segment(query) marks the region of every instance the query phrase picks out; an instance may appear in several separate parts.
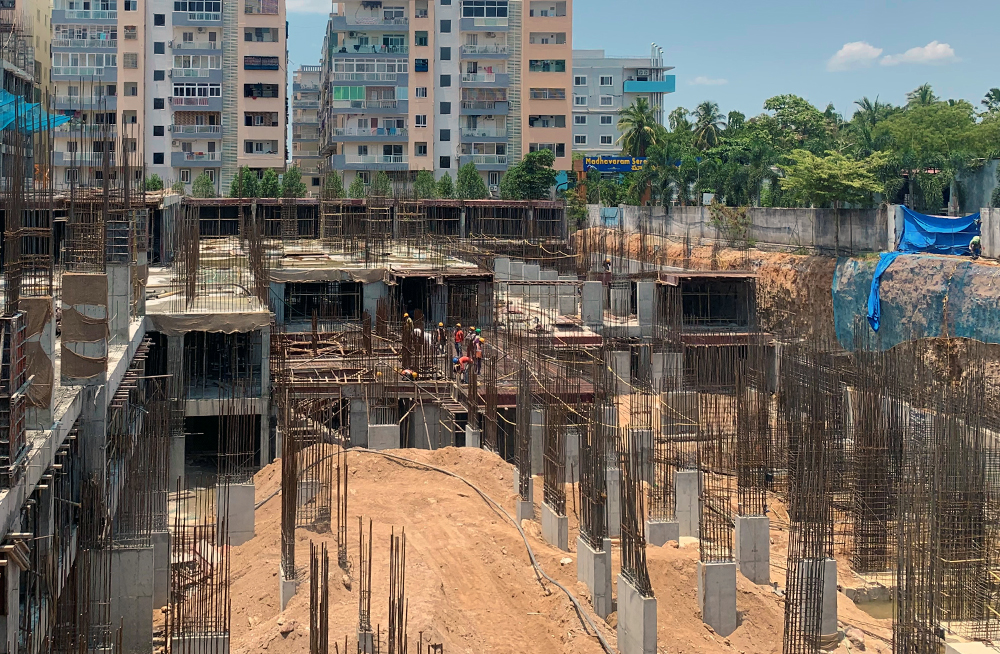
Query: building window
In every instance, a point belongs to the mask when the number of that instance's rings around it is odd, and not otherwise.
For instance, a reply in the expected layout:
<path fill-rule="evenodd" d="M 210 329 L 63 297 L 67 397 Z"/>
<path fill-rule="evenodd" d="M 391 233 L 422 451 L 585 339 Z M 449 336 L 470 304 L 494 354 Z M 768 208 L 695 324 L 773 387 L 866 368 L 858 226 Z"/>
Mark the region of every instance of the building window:
<path fill-rule="evenodd" d="M 164 109 L 165 102 L 163 98 L 153 98 L 153 109 Z"/>
<path fill-rule="evenodd" d="M 125 0 L 124 7 L 124 11 L 137 11 L 137 0 Z"/>
<path fill-rule="evenodd" d="M 370 171 L 358 171 L 357 175 L 361 180 L 363 184 L 368 185 L 371 183 L 371 175 Z"/>
<path fill-rule="evenodd" d="M 154 26 L 165 26 L 165 14 L 154 14 Z"/>
<path fill-rule="evenodd" d="M 180 169 L 180 181 L 185 184 L 190 183 L 191 179 L 191 169 Z"/>
<path fill-rule="evenodd" d="M 574 86 L 587 86 L 587 76 L 574 76 Z"/>
<path fill-rule="evenodd" d="M 421 47 L 428 46 L 428 31 L 416 31 L 414 41 L 415 45 Z"/>
<path fill-rule="evenodd" d="M 444 20 L 444 19 L 440 21 L 440 33 L 451 33 L 451 20 Z"/>
<path fill-rule="evenodd" d="M 164 126 L 160 125 L 156 125 L 158 126 L 153 126 L 153 136 L 164 136 Z"/>
<path fill-rule="evenodd" d="M 600 140 L 601 138 L 601 145 L 613 145 L 614 141 L 614 137 L 611 135 L 601 135 Z"/>
<path fill-rule="evenodd" d="M 587 135 L 574 135 L 574 145 L 587 145 Z"/>
<path fill-rule="evenodd" d="M 427 127 L 427 115 L 415 115 L 415 126 L 419 128 L 422 127 Z"/>
<path fill-rule="evenodd" d="M 157 153 L 153 153 L 153 165 L 160 165 L 164 164 L 164 153 L 160 152 L 155 152 Z"/>
<path fill-rule="evenodd" d="M 490 186 L 498 186 L 500 182 L 501 177 L 501 173 L 498 171 L 490 171 L 488 174 L 488 182 Z"/>
<path fill-rule="evenodd" d="M 441 156 L 439 159 L 439 167 L 442 169 L 450 169 L 451 165 L 451 158 L 448 156 Z"/>
<path fill-rule="evenodd" d="M 449 6 L 452 4 L 451 1 L 452 0 L 441 0 L 440 4 L 443 6 Z"/>
<path fill-rule="evenodd" d="M 137 69 L 138 65 L 138 53 L 123 53 L 123 68 L 128 69 Z"/>
<path fill-rule="evenodd" d="M 67 153 L 74 153 L 78 152 L 78 141 L 71 141 L 67 143 Z"/>
<path fill-rule="evenodd" d="M 450 142 L 450 129 L 441 129 L 439 135 L 439 140 L 443 142 Z"/>
<path fill-rule="evenodd" d="M 165 54 L 165 42 L 154 42 L 154 54 Z"/>
<path fill-rule="evenodd" d="M 605 107 L 609 106 L 613 106 L 614 102 L 613 96 L 600 96 L 600 106 Z"/>
<path fill-rule="evenodd" d="M 126 82 L 124 85 L 124 95 L 128 97 L 137 97 L 138 93 L 137 83 L 133 82 Z"/>
<path fill-rule="evenodd" d="M 574 96 L 574 106 L 587 106 L 588 102 L 588 96 Z"/>
<path fill-rule="evenodd" d="M 212 169 L 206 169 L 205 173 L 211 182 L 214 184 L 216 180 L 216 171 Z"/>
<path fill-rule="evenodd" d="M 415 91 L 414 96 L 416 98 L 427 98 L 428 96 L 427 91 L 427 87 L 415 87 Z"/>
<path fill-rule="evenodd" d="M 484 17 L 492 18 L 495 17 L 508 17 L 508 0 L 463 0 L 463 17 L 467 18 Z"/>
<path fill-rule="evenodd" d="M 428 144 L 425 142 L 415 142 L 415 156 L 422 157 L 426 157 L 428 154 Z"/>
<path fill-rule="evenodd" d="M 556 144 L 555 156 L 558 158 L 565 158 L 566 155 L 565 150 L 565 144 L 561 143 Z"/>
<path fill-rule="evenodd" d="M 555 72 L 562 73 L 566 72 L 566 64 L 565 60 L 529 60 L 529 72 Z"/>
<path fill-rule="evenodd" d="M 137 40 L 137 26 L 124 26 L 124 38 L 127 40 Z"/>
<path fill-rule="evenodd" d="M 451 87 L 451 75 L 440 75 L 440 87 Z"/>
<path fill-rule="evenodd" d="M 600 125 L 613 125 L 613 116 L 609 115 L 602 115 L 600 118 Z"/>
<path fill-rule="evenodd" d="M 154 70 L 153 77 L 153 81 L 165 81 L 165 70 Z"/>
<path fill-rule="evenodd" d="M 587 125 L 587 115 L 574 115 L 574 125 Z"/>
<path fill-rule="evenodd" d="M 562 100 L 566 99 L 565 89 L 557 88 L 530 88 L 530 98 L 543 100 L 548 99 L 555 99 Z"/>
<path fill-rule="evenodd" d="M 429 59 L 414 59 L 414 72 L 428 72 L 429 68 Z"/>
<path fill-rule="evenodd" d="M 451 115 L 451 102 L 440 102 L 440 115 Z"/>
<path fill-rule="evenodd" d="M 65 179 L 66 183 L 74 183 L 78 181 L 78 177 L 79 169 L 75 168 L 68 168 L 65 172 Z"/>
<path fill-rule="evenodd" d="M 447 61 L 451 60 L 451 47 L 440 47 L 440 59 L 443 61 Z"/>
<path fill-rule="evenodd" d="M 360 156 L 367 156 L 368 154 L 368 146 L 366 145 L 358 145 L 357 148 L 357 154 Z"/>
<path fill-rule="evenodd" d="M 613 76 L 600 76 L 600 86 L 613 86 Z"/>

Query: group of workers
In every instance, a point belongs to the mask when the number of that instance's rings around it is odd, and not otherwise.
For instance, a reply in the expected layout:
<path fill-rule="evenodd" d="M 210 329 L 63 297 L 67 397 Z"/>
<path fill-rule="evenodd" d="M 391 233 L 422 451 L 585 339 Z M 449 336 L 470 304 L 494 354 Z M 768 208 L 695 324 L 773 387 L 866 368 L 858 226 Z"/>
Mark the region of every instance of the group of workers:
<path fill-rule="evenodd" d="M 453 370 L 456 375 L 461 375 L 463 383 L 467 383 L 469 367 L 474 365 L 477 375 L 481 374 L 486 340 L 482 336 L 482 330 L 474 327 L 465 331 L 459 322 L 452 331 L 446 328 L 443 322 L 439 322 L 433 334 L 414 327 L 409 313 L 403 313 L 403 333 L 411 335 L 413 339 L 424 341 L 429 348 L 435 347 L 440 355 L 444 355 L 448 350 L 449 343 L 453 343 L 455 355 L 452 360 Z M 403 379 L 416 381 L 419 377 L 418 373 L 409 369 L 397 371 Z"/>

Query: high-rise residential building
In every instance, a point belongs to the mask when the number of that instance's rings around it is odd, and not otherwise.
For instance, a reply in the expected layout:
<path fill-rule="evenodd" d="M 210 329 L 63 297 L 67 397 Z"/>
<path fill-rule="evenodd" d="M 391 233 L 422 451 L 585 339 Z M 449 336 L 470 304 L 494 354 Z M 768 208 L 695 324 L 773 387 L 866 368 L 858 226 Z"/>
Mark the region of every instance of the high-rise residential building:
<path fill-rule="evenodd" d="M 572 87 L 573 103 L 573 150 L 589 155 L 616 154 L 622 150 L 618 141 L 621 135 L 617 128 L 618 112 L 624 107 L 630 107 L 638 98 L 645 98 L 653 109 L 657 122 L 663 125 L 664 115 L 664 96 L 675 91 L 675 76 L 666 74 L 674 67 L 664 66 L 661 49 L 653 43 L 649 57 L 608 57 L 603 50 L 574 50 Z"/>
<path fill-rule="evenodd" d="M 63 130 L 55 151 L 56 184 L 99 180 L 105 150 L 123 147 L 136 156 L 130 162 L 170 184 L 179 181 L 188 187 L 200 174 L 207 174 L 222 194 L 241 165 L 257 170 L 284 167 L 286 148 L 286 30 L 283 0 L 123 0 L 57 0 L 53 16 L 52 77 L 56 90 L 56 110 L 73 114 L 74 122 Z"/>
<path fill-rule="evenodd" d="M 361 0 L 339 2 L 329 21 L 322 54 L 320 136 L 324 165 L 343 172 L 348 185 L 359 174 L 367 183 L 375 170 L 384 170 L 397 177 L 410 178 L 420 170 L 432 170 L 438 179 L 446 173 L 455 178 L 459 166 L 473 162 L 490 188 L 497 189 L 504 172 L 527 152 L 545 147 L 554 151 L 556 169 L 571 169 L 571 87 L 572 1 L 539 0 L 387 0 L 378 3 Z"/>
<path fill-rule="evenodd" d="M 303 65 L 293 73 L 292 116 L 292 162 L 300 168 L 303 180 L 310 195 L 318 195 L 321 187 L 320 172 L 321 159 L 319 149 L 319 110 L 320 84 L 322 67 L 315 65 Z"/>

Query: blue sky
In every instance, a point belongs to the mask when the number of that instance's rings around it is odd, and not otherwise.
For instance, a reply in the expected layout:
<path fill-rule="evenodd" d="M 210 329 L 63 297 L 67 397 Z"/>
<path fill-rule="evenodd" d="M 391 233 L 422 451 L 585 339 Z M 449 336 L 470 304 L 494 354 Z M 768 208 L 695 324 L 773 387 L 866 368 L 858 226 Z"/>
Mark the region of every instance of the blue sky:
<path fill-rule="evenodd" d="M 749 115 L 759 114 L 765 99 L 785 92 L 801 95 L 822 109 L 830 102 L 849 118 L 854 101 L 864 96 L 901 104 L 906 92 L 928 81 L 943 98 L 965 98 L 977 105 L 990 87 L 1000 87 L 1000 42 L 995 38 L 994 27 L 1000 23 L 1000 3 L 994 0 L 935 2 L 924 0 L 842 0 L 832 3 L 811 0 L 766 0 L 762 3 L 726 0 L 710 4 L 659 0 L 574 0 L 574 48 L 605 49 L 609 55 L 647 55 L 651 41 L 664 47 L 666 64 L 675 66 L 677 92 L 667 100 L 668 109 L 680 105 L 691 108 L 706 98 L 718 102 L 725 113 L 735 108 Z M 290 68 L 317 63 L 330 2 L 322 0 L 287 0 Z"/>

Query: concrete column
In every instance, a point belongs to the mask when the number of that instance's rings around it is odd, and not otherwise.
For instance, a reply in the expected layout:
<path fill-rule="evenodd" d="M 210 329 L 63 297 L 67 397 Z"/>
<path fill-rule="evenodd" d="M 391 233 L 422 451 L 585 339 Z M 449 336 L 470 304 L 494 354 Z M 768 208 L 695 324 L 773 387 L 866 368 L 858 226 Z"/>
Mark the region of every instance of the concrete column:
<path fill-rule="evenodd" d="M 534 478 L 529 480 L 526 499 L 521 499 L 520 494 L 520 482 L 519 473 L 515 470 L 513 485 L 513 490 L 517 497 L 516 501 L 517 517 L 518 524 L 525 519 L 530 520 L 534 520 Z"/>
<path fill-rule="evenodd" d="M 370 631 L 365 632 L 357 631 L 356 635 L 358 643 L 358 650 L 365 654 L 375 654 L 374 633 Z"/>
<path fill-rule="evenodd" d="M 606 507 L 607 523 L 607 532 L 609 536 L 614 538 L 621 536 L 621 470 L 617 467 L 610 467 L 606 469 L 606 487 L 607 503 Z"/>
<path fill-rule="evenodd" d="M 90 386 L 104 384 L 107 379 L 107 362 L 109 338 L 109 308 L 107 304 L 110 295 L 104 290 L 109 288 L 108 275 L 95 273 L 67 273 L 63 275 L 62 316 L 63 335 L 61 341 L 61 383 L 65 385 Z"/>
<path fill-rule="evenodd" d="M 108 264 L 106 270 L 108 285 L 109 342 L 114 345 L 123 345 L 129 342 L 130 302 L 132 291 L 131 285 L 130 266 L 126 265 L 114 265 Z"/>
<path fill-rule="evenodd" d="M 460 238 L 467 238 L 467 217 L 466 208 L 462 207 L 460 214 L 460 221 L 459 225 L 460 229 Z"/>
<path fill-rule="evenodd" d="M 24 312 L 26 324 L 24 348 L 27 362 L 27 376 L 35 378 L 27 398 L 26 429 L 48 429 L 52 427 L 53 421 L 55 357 L 56 347 L 55 322 L 55 305 L 52 296 L 40 297 L 21 298 L 18 303 L 19 310 Z"/>
<path fill-rule="evenodd" d="M 624 576 L 617 576 L 618 603 L 618 623 L 617 627 L 618 651 L 622 654 L 657 654 L 657 622 L 656 599 L 652 597 L 644 597 Z"/>
<path fill-rule="evenodd" d="M 581 319 L 584 324 L 592 329 L 599 328 L 603 325 L 604 313 L 604 288 L 602 283 L 598 281 L 589 281 L 583 283 L 581 293 Z"/>
<path fill-rule="evenodd" d="M 496 257 L 494 260 L 494 279 L 497 281 L 506 281 L 510 279 L 511 263 L 511 259 L 508 257 Z"/>
<path fill-rule="evenodd" d="M 558 311 L 560 315 L 567 316 L 574 316 L 578 315 L 577 287 L 569 284 L 564 283 L 557 286 L 558 304 Z M 577 280 L 576 276 L 572 275 L 559 275 L 558 280 L 564 282 L 573 282 Z"/>
<path fill-rule="evenodd" d="M 275 322 L 278 324 L 285 324 L 285 292 L 286 286 L 284 282 L 272 282 L 268 283 L 270 287 L 269 296 L 270 309 L 275 313 Z"/>
<path fill-rule="evenodd" d="M 279 562 L 279 592 L 280 610 L 284 611 L 291 598 L 296 594 L 297 587 L 295 578 L 287 579 L 285 573 Z"/>
<path fill-rule="evenodd" d="M 564 445 L 566 480 L 567 483 L 577 483 L 580 479 L 580 440 L 581 436 L 578 430 L 574 428 L 570 428 L 566 430 Z"/>
<path fill-rule="evenodd" d="M 613 282 L 610 288 L 610 302 L 612 315 L 620 318 L 629 316 L 631 312 L 631 281 Z"/>
<path fill-rule="evenodd" d="M 530 449 L 531 475 L 541 475 L 544 471 L 544 454 L 545 420 L 544 411 L 540 409 L 531 409 L 531 415 L 529 431 L 530 437 Z"/>
<path fill-rule="evenodd" d="M 400 427 L 396 423 L 387 425 L 368 425 L 368 448 L 375 450 L 398 449 L 400 446 Z"/>
<path fill-rule="evenodd" d="M 523 269 L 524 265 L 523 261 L 518 261 L 512 260 L 510 264 L 510 270 L 509 272 L 511 281 L 519 281 L 524 279 Z M 524 287 L 520 285 L 512 283 L 509 288 L 509 293 L 511 296 L 518 297 L 522 296 Z"/>
<path fill-rule="evenodd" d="M 641 336 L 644 338 L 648 338 L 652 337 L 654 319 L 656 282 L 637 282 L 637 313 Z"/>
<path fill-rule="evenodd" d="M 568 517 L 564 515 L 559 515 L 547 504 L 543 502 L 541 510 L 541 528 L 543 539 L 550 544 L 564 551 L 568 551 Z"/>
<path fill-rule="evenodd" d="M 354 447 L 368 447 L 368 409 L 364 394 L 363 386 L 359 384 L 351 384 L 343 386 L 342 391 L 343 396 L 349 400 L 349 430 L 350 445 Z"/>
<path fill-rule="evenodd" d="M 479 448 L 481 447 L 481 429 L 474 429 L 467 425 L 465 432 L 466 438 L 465 445 L 466 447 Z"/>
<path fill-rule="evenodd" d="M 388 289 L 385 283 L 381 281 L 376 281 L 363 284 L 362 289 L 363 310 L 368 311 L 372 321 L 373 329 L 375 324 L 377 308 L 379 300 L 388 295 Z"/>
<path fill-rule="evenodd" d="M 720 562 L 704 563 L 699 560 L 697 568 L 698 583 L 697 588 L 698 603 L 703 622 L 711 627 L 722 637 L 728 637 L 737 628 L 736 581 L 736 564 L 732 562 Z"/>
<path fill-rule="evenodd" d="M 740 571 L 748 580 L 759 585 L 770 585 L 770 570 L 769 555 L 770 551 L 769 518 L 765 516 L 736 516 L 735 523 L 734 555 Z"/>
<path fill-rule="evenodd" d="M 635 435 L 634 441 L 638 442 L 640 450 L 638 454 L 643 473 L 643 478 L 649 480 L 653 479 L 653 430 L 629 428 L 630 433 Z"/>
<path fill-rule="evenodd" d="M 522 270 L 523 278 L 527 281 L 538 281 L 540 278 L 540 266 L 537 264 L 524 264 Z M 536 303 L 539 302 L 540 286 L 536 285 L 528 285 L 524 287 L 524 293 L 528 301 Z"/>
<path fill-rule="evenodd" d="M 698 538 L 700 523 L 699 487 L 699 471 L 693 470 L 691 471 L 676 471 L 675 476 L 675 495 L 676 517 L 679 524 L 679 536 Z"/>
<path fill-rule="evenodd" d="M 219 525 L 225 517 L 228 522 L 228 530 L 229 546 L 239 546 L 252 539 L 255 533 L 255 487 L 253 483 L 247 484 L 233 484 L 226 487 L 216 487 L 216 506 L 219 513 Z M 225 535 L 220 529 L 219 538 L 219 544 L 224 545 L 223 539 Z M 228 497 L 224 497 L 223 488 L 228 488 Z"/>
<path fill-rule="evenodd" d="M 590 593 L 592 605 L 595 613 L 602 619 L 607 617 L 612 611 L 612 569 L 610 549 L 598 550 L 593 549 L 581 536 L 577 538 L 577 571 L 578 581 L 585 583 Z"/>
<path fill-rule="evenodd" d="M 152 653 L 153 622 L 154 568 L 154 554 L 152 546 L 142 548 L 116 549 L 106 553 L 94 552 L 97 556 L 109 555 L 111 559 L 111 624 L 122 625 L 123 651 L 130 653 Z"/>
<path fill-rule="evenodd" d="M 273 460 L 270 456 L 271 434 L 269 419 L 271 412 L 270 392 L 271 388 L 270 371 L 270 341 L 271 333 L 270 326 L 261 328 L 261 351 L 260 355 L 261 365 L 261 396 L 258 401 L 260 406 L 260 462 L 262 468 Z"/>
<path fill-rule="evenodd" d="M 170 581 L 170 566 L 171 546 L 170 535 L 168 531 L 152 532 L 153 564 L 153 609 L 164 607 L 169 604 Z"/>
<path fill-rule="evenodd" d="M 545 311 L 553 312 L 558 314 L 559 308 L 557 294 L 557 285 L 539 286 L 539 296 L 540 308 Z M 559 277 L 558 272 L 554 270 L 542 270 L 539 275 L 541 280 L 557 281 Z"/>
<path fill-rule="evenodd" d="M 631 391 L 631 353 L 628 349 L 621 351 L 608 351 L 606 363 L 610 368 L 614 376 L 613 380 L 615 393 L 619 395 L 629 394 Z"/>

